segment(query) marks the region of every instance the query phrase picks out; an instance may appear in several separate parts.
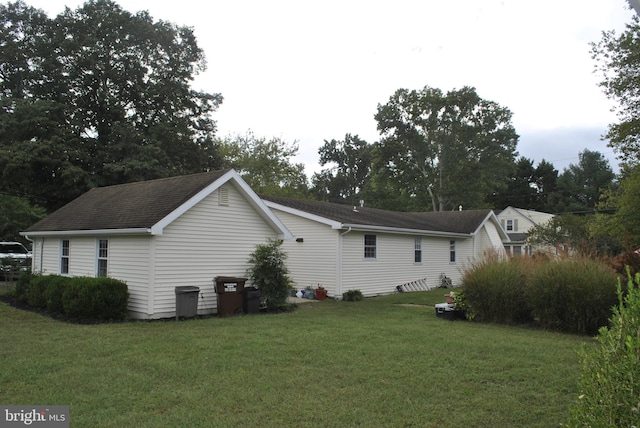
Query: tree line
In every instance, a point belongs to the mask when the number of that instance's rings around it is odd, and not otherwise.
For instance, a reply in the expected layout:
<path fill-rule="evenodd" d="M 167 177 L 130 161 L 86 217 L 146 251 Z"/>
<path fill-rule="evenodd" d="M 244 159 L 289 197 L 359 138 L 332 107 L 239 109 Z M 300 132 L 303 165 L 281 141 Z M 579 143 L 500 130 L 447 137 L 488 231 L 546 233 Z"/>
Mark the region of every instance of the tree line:
<path fill-rule="evenodd" d="M 556 213 L 582 213 L 616 209 L 623 182 L 618 182 L 603 154 L 586 150 L 579 154 L 579 162 L 560 172 L 544 159 L 538 164 L 517 154 L 518 137 L 508 108 L 480 97 L 473 86 L 447 91 L 427 86 L 419 90 L 400 89 L 378 106 L 375 116 L 381 140 L 370 143 L 349 132 L 342 138 L 325 140 L 318 152 L 322 170 L 307 178 L 303 165 L 294 161 L 300 143 L 252 134 L 217 137 L 214 114 L 223 100 L 222 94 L 196 91 L 190 87 L 195 76 L 206 69 L 206 58 L 190 28 L 155 20 L 146 11 L 130 13 L 111 0 L 91 0 L 74 10 L 68 9 L 53 18 L 21 1 L 0 4 L 0 159 L 0 234 L 6 238 L 93 187 L 234 167 L 257 192 L 302 197 L 357 205 L 363 199 L 367 206 L 404 211 L 414 211 L 516 207 Z M 634 147 L 622 132 L 630 127 L 612 126 L 609 135 L 614 148 L 625 155 L 624 177 L 632 173 Z M 591 49 L 603 64 L 608 52 L 625 52 L 610 33 Z M 610 96 L 628 101 L 629 96 L 613 92 L 621 85 L 602 83 Z M 602 64 L 602 69 L 611 72 L 617 65 Z"/>

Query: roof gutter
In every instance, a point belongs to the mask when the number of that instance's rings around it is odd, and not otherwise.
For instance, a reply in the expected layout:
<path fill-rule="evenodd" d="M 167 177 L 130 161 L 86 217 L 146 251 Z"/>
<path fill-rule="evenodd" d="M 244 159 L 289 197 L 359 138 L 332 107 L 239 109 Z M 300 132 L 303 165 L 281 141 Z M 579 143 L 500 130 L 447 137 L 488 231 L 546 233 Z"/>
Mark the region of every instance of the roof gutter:
<path fill-rule="evenodd" d="M 20 232 L 19 234 L 29 240 L 31 240 L 30 237 L 45 237 L 62 236 L 103 235 L 130 235 L 134 234 L 139 235 L 147 235 L 152 233 L 151 228 L 128 228 L 126 229 L 109 229 L 87 230 L 54 231 L 32 231 Z"/>
<path fill-rule="evenodd" d="M 401 234 L 417 235 L 441 237 L 451 237 L 468 238 L 473 236 L 473 234 L 452 232 L 432 231 L 420 229 L 416 229 L 396 228 L 381 226 L 367 225 L 345 224 L 344 227 L 348 227 L 349 231 L 353 230 L 358 231 L 364 231 L 387 232 Z"/>

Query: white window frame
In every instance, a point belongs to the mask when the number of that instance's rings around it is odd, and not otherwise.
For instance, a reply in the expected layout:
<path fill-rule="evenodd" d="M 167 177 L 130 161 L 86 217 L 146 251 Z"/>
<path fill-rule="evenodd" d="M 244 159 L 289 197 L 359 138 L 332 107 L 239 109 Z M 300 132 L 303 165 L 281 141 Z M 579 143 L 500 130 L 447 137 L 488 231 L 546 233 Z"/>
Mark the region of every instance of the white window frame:
<path fill-rule="evenodd" d="M 363 234 L 363 258 L 369 260 L 373 260 L 377 259 L 377 235 L 373 234 Z M 373 238 L 373 243 L 367 241 L 367 238 Z"/>
<path fill-rule="evenodd" d="M 449 261 L 451 264 L 455 264 L 456 262 L 456 241 L 454 240 L 450 240 L 449 243 Z"/>
<path fill-rule="evenodd" d="M 70 267 L 70 239 L 60 239 L 60 251 L 59 270 L 61 275 L 69 275 Z"/>
<path fill-rule="evenodd" d="M 422 264 L 423 262 L 422 240 L 422 237 L 415 237 L 414 240 L 414 263 L 417 264 Z"/>
<path fill-rule="evenodd" d="M 96 277 L 108 277 L 108 266 L 109 244 L 109 239 L 97 239 L 96 246 Z M 101 244 L 105 243 L 104 248 Z M 104 266 L 101 265 L 104 264 Z"/>

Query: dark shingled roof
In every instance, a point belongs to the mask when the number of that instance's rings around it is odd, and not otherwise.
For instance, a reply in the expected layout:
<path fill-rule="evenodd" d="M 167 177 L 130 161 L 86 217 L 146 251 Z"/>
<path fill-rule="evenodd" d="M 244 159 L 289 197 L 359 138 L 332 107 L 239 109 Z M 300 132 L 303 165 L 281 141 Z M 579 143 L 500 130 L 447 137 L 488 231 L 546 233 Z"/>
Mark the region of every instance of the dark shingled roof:
<path fill-rule="evenodd" d="M 342 223 L 348 226 L 370 226 L 403 229 L 421 230 L 435 232 L 469 234 L 474 233 L 490 213 L 490 210 L 448 211 L 442 212 L 398 212 L 365 207 L 357 207 L 354 211 L 354 206 L 341 204 L 274 196 L 267 196 L 261 195 L 262 199 L 268 201 Z"/>
<path fill-rule="evenodd" d="M 27 229 L 27 232 L 92 230 L 144 228 L 150 228 L 209 185 L 224 175 L 230 170 L 217 171 L 125 184 L 92 189 Z"/>

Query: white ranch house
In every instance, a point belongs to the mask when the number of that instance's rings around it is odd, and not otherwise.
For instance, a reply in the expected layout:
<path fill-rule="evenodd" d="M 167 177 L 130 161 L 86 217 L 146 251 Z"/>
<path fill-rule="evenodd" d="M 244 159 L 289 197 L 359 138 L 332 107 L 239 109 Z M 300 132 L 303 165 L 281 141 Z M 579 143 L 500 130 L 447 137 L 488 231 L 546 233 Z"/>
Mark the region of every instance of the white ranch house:
<path fill-rule="evenodd" d="M 409 283 L 421 284 L 431 288 L 440 286 L 442 273 L 452 279 L 454 286 L 459 284 L 464 270 L 472 262 L 485 256 L 488 251 L 504 253 L 503 244 L 508 238 L 492 210 L 405 213 L 308 200 L 264 196 L 267 205 L 283 222 L 294 235 L 294 239 L 283 244 L 288 256 L 287 265 L 298 288 L 324 286 L 330 295 L 338 296 L 351 289 L 358 289 L 367 297 L 395 292 L 397 286 Z"/>
<path fill-rule="evenodd" d="M 198 314 L 216 314 L 218 305 L 214 282 L 216 276 L 244 277 L 248 266 L 248 260 L 256 245 L 271 239 L 282 239 L 288 256 L 287 265 L 296 288 L 323 285 L 333 297 L 351 289 L 360 289 L 365 296 L 393 293 L 398 285 L 417 283 L 433 287 L 440 285 L 440 277 L 443 273 L 459 285 L 464 268 L 490 251 L 504 252 L 503 243 L 510 240 L 491 210 L 440 212 L 405 213 L 305 200 L 276 197 L 260 198 L 233 169 L 92 189 L 21 233 L 33 242 L 33 272 L 77 276 L 109 276 L 126 282 L 130 291 L 129 313 L 132 318 L 147 319 L 169 318 L 176 315 L 175 286 L 196 286 L 200 288 Z"/>
<path fill-rule="evenodd" d="M 227 170 L 92 189 L 21 233 L 33 242 L 33 270 L 38 273 L 77 276 L 93 276 L 106 275 L 126 282 L 130 292 L 129 314 L 132 318 L 153 319 L 173 317 L 176 313 L 175 286 L 199 286 L 198 314 L 209 314 L 218 311 L 213 279 L 218 276 L 244 277 L 248 259 L 257 244 L 265 243 L 267 239 L 290 239 L 290 232 L 235 171 Z"/>

